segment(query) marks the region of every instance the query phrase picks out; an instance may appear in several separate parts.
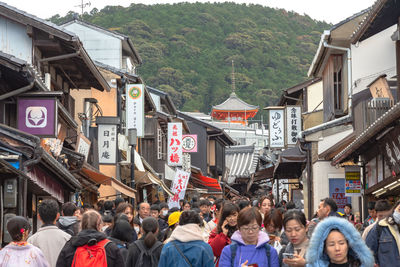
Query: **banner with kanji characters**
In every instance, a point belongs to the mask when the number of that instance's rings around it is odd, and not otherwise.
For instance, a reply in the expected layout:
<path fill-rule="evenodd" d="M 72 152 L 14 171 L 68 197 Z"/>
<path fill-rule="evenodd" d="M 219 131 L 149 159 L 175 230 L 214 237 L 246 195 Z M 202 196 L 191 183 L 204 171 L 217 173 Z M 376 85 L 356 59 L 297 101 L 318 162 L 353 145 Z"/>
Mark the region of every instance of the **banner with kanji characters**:
<path fill-rule="evenodd" d="M 179 204 L 179 200 L 184 199 L 187 185 L 190 175 L 191 174 L 180 169 L 177 169 L 171 189 L 171 190 L 174 195 L 168 199 L 168 205 L 170 209 L 174 207 L 180 208 Z"/>
<path fill-rule="evenodd" d="M 110 124 L 98 124 L 98 146 L 99 164 L 116 164 L 117 158 L 117 126 Z"/>
<path fill-rule="evenodd" d="M 301 107 L 299 106 L 286 106 L 286 124 L 287 122 L 286 128 L 287 138 L 286 136 L 287 144 L 288 145 L 295 145 L 297 142 L 297 137 L 299 133 L 302 129 L 301 118 Z"/>
<path fill-rule="evenodd" d="M 169 166 L 182 166 L 182 152 L 183 154 L 182 147 L 182 123 L 168 123 L 168 138 L 167 142 L 168 148 L 167 162 Z"/>
<path fill-rule="evenodd" d="M 144 84 L 126 84 L 126 125 L 127 123 L 126 129 L 137 129 L 137 137 L 144 137 Z"/>
<path fill-rule="evenodd" d="M 284 112 L 283 108 L 279 108 L 281 109 L 270 109 L 269 112 L 269 146 L 272 148 L 279 148 L 284 147 L 285 143 L 284 136 L 284 129 L 285 131 L 284 124 Z"/>

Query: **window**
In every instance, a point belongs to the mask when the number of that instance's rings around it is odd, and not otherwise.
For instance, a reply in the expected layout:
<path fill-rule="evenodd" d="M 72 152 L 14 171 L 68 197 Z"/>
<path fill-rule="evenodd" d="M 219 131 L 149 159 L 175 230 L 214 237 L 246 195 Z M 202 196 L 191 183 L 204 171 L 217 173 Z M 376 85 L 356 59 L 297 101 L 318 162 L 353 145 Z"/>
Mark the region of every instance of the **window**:
<path fill-rule="evenodd" d="M 335 55 L 334 58 L 334 68 L 333 79 L 334 99 L 334 106 L 335 114 L 339 115 L 343 113 L 343 86 L 342 65 L 343 67 L 342 60 L 342 55 Z"/>

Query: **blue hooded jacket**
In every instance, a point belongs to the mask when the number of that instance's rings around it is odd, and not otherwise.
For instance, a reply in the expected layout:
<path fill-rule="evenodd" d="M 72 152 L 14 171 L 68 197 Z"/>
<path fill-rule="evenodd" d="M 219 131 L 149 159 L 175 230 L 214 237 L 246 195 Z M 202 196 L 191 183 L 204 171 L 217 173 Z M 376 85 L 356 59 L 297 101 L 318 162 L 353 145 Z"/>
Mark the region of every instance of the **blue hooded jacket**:
<path fill-rule="evenodd" d="M 240 231 L 237 231 L 232 235 L 231 240 L 236 242 L 237 244 L 236 256 L 234 262 L 234 267 L 239 267 L 247 260 L 249 261 L 248 264 L 253 264 L 257 263 L 259 267 L 279 267 L 279 261 L 277 251 L 271 245 L 270 252 L 270 260 L 271 266 L 268 266 L 268 261 L 266 252 L 265 245 L 269 240 L 269 238 L 267 234 L 261 231 L 259 233 L 257 245 L 246 245 L 243 240 Z M 231 245 L 229 245 L 224 247 L 222 251 L 219 263 L 219 267 L 231 267 Z"/>
<path fill-rule="evenodd" d="M 374 267 L 374 258 L 371 252 L 362 239 L 360 234 L 350 222 L 343 218 L 335 217 L 328 217 L 319 223 L 313 232 L 306 255 L 307 267 L 325 267 L 329 266 L 330 261 L 328 256 L 325 252 L 325 241 L 331 230 L 336 229 L 340 231 L 345 237 L 348 242 L 349 249 L 347 255 L 351 255 L 354 259 L 358 259 L 361 263 L 361 267 Z"/>

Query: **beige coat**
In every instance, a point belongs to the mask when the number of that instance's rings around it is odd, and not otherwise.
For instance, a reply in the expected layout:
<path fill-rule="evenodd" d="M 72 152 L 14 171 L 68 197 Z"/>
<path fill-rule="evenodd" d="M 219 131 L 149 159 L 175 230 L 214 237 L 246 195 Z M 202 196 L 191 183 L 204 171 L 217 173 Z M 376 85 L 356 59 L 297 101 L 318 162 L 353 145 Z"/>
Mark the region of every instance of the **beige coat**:
<path fill-rule="evenodd" d="M 48 226 L 42 227 L 33 235 L 27 240 L 27 242 L 41 249 L 45 257 L 49 263 L 51 267 L 55 267 L 59 255 L 66 242 L 71 238 L 71 236 L 54 225 L 55 226 Z"/>

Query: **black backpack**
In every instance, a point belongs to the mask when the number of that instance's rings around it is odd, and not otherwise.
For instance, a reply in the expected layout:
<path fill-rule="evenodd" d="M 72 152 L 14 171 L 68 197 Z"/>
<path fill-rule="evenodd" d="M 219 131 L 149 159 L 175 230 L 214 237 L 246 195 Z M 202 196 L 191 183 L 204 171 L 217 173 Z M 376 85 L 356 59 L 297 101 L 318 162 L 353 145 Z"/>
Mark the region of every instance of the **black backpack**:
<path fill-rule="evenodd" d="M 136 262 L 135 267 L 144 267 L 145 265 L 145 257 L 150 260 L 151 265 L 148 267 L 153 266 L 158 266 L 159 258 L 157 258 L 154 252 L 154 251 L 164 244 L 160 242 L 159 241 L 155 243 L 151 249 L 149 249 L 145 246 L 143 240 L 139 240 L 135 242 L 132 244 L 136 245 L 139 250 L 139 256 L 137 261 Z"/>

